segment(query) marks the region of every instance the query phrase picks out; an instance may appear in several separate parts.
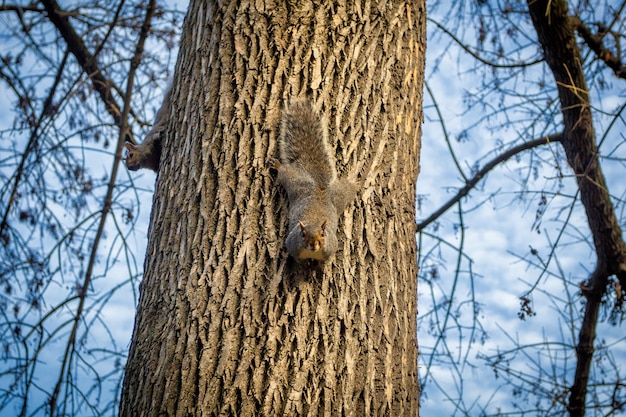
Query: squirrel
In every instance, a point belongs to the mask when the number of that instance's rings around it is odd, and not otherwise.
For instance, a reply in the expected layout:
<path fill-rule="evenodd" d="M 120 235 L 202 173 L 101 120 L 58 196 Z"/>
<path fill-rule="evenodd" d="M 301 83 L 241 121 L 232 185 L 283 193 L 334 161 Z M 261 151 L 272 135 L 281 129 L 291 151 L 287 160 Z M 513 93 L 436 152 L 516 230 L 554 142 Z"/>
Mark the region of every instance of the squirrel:
<path fill-rule="evenodd" d="M 158 172 L 162 146 L 162 136 L 167 125 L 170 109 L 171 83 L 165 94 L 163 103 L 157 112 L 154 123 L 143 142 L 137 145 L 126 141 L 125 146 L 127 150 L 126 165 L 130 171 L 134 171 L 145 168 Z"/>
<path fill-rule="evenodd" d="M 290 103 L 284 110 L 279 139 L 280 161 L 274 161 L 274 167 L 278 170 L 277 180 L 287 192 L 289 204 L 288 219 L 288 233 L 285 243 L 288 253 L 299 262 L 309 259 L 325 262 L 338 250 L 337 234 L 338 216 L 356 196 L 356 184 L 346 178 L 338 179 L 334 158 L 331 157 L 326 137 L 320 120 L 307 101 L 301 100 Z"/>

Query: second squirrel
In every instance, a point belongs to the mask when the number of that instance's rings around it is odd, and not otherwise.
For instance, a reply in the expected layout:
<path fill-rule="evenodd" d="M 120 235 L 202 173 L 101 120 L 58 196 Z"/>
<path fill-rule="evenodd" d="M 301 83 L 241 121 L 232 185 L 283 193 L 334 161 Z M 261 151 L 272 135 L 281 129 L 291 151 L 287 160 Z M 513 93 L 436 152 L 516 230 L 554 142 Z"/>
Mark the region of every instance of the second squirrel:
<path fill-rule="evenodd" d="M 289 201 L 288 232 L 285 245 L 290 255 L 299 262 L 308 259 L 312 259 L 324 262 L 334 255 L 338 248 L 337 234 L 338 216 L 356 196 L 356 185 L 346 178 L 338 180 L 335 163 L 331 155 L 320 120 L 307 101 L 297 101 L 292 103 L 284 110 L 279 141 L 280 151 L 280 162 L 275 162 L 274 166 L 278 171 L 277 181 L 286 189 Z"/>
<path fill-rule="evenodd" d="M 153 126 L 142 143 L 137 145 L 126 141 L 125 146 L 127 150 L 126 165 L 130 171 L 134 171 L 145 168 L 158 172 L 160 160 L 162 136 L 167 124 L 170 109 L 171 83 L 165 94 L 163 103 L 157 112 Z"/>

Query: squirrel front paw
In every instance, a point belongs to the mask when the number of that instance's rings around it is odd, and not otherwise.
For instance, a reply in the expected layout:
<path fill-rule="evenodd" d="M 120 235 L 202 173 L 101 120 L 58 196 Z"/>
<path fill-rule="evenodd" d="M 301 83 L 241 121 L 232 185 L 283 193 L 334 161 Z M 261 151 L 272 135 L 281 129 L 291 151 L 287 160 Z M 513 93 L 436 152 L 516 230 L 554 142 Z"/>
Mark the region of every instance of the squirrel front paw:
<path fill-rule="evenodd" d="M 281 164 L 279 160 L 275 158 L 271 158 L 268 164 L 270 169 L 272 169 L 279 170 L 282 164 Z"/>

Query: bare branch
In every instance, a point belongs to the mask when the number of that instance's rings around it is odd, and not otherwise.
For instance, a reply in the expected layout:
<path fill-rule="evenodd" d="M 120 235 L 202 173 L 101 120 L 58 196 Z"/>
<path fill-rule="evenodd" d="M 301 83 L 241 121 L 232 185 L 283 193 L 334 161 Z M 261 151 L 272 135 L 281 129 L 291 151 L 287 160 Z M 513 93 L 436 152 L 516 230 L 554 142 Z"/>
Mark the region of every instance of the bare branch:
<path fill-rule="evenodd" d="M 596 55 L 601 60 L 606 63 L 608 67 L 612 69 L 618 78 L 626 79 L 626 66 L 623 65 L 615 54 L 603 45 L 603 36 L 599 35 L 594 35 L 581 19 L 576 16 L 572 16 L 571 19 L 572 23 L 585 42 Z"/>
<path fill-rule="evenodd" d="M 43 120 L 49 112 L 56 91 L 61 81 L 61 77 L 64 71 L 68 56 L 67 49 L 57 72 L 53 83 L 45 100 L 40 114 L 32 129 L 31 135 L 28 141 L 26 148 L 23 153 L 19 164 L 15 172 L 15 177 L 5 211 L 0 222 L 0 231 L 4 231 L 8 227 L 7 220 L 15 199 L 20 182 L 24 173 L 24 168 L 32 151 L 37 148 L 40 132 L 39 128 Z"/>
<path fill-rule="evenodd" d="M 4 4 L 5 5 L 0 5 L 0 12 L 4 12 L 8 11 L 10 12 L 14 12 L 20 15 L 25 11 L 39 12 L 40 13 L 44 12 L 45 10 L 37 7 L 37 3 L 32 3 L 32 4 L 25 6 L 14 5 L 10 5 Z"/>
<path fill-rule="evenodd" d="M 79 294 L 79 303 L 74 317 L 74 321 L 70 336 L 67 343 L 58 380 L 50 400 L 50 415 L 54 416 L 57 400 L 65 375 L 65 370 L 68 365 L 69 359 L 73 352 L 79 325 L 82 319 L 82 314 L 90 285 L 92 277 L 100 242 L 103 234 L 106 221 L 113 202 L 113 193 L 116 187 L 117 175 L 127 128 L 127 121 L 130 108 L 130 102 L 136 71 L 144 51 L 145 41 L 150 32 L 150 25 L 155 9 L 155 0 L 150 0 L 146 10 L 146 15 L 139 36 L 136 48 L 131 63 L 127 82 L 127 86 L 123 112 L 120 119 L 120 132 L 113 166 L 102 208 L 98 227 L 91 250 L 87 269 Z"/>
<path fill-rule="evenodd" d="M 45 7 L 50 20 L 55 26 L 65 40 L 70 51 L 76 58 L 81 67 L 91 80 L 95 89 L 100 95 L 105 105 L 107 112 L 111 115 L 118 126 L 121 125 L 121 114 L 120 109 L 111 93 L 113 82 L 105 77 L 101 69 L 98 65 L 95 56 L 91 54 L 81 38 L 75 30 L 69 21 L 67 13 L 63 11 L 55 0 L 42 0 L 42 3 Z"/>
<path fill-rule="evenodd" d="M 504 69 L 523 68 L 531 66 L 542 62 L 542 59 L 534 60 L 526 63 L 522 62 L 513 64 L 501 64 L 497 63 L 487 60 L 480 56 L 481 55 L 470 48 L 470 47 L 465 44 L 446 28 L 436 21 L 428 17 L 427 20 L 437 26 L 440 30 L 446 34 L 460 47 L 474 58 L 481 63 L 490 67 Z"/>
<path fill-rule="evenodd" d="M 576 175 L 581 201 L 585 209 L 597 256 L 597 265 L 589 280 L 585 312 L 576 349 L 578 361 L 568 407 L 571 416 L 584 416 L 586 408 L 586 396 L 596 334 L 599 310 L 602 299 L 608 288 L 610 275 L 623 275 L 626 268 L 626 246 L 622 238 L 622 231 L 615 212 L 598 159 L 598 152 L 592 118 L 588 90 L 579 50 L 574 35 L 573 21 L 568 15 L 568 6 L 566 0 L 546 1 L 528 0 L 529 11 L 548 64 L 557 84 L 563 119 L 565 138 L 562 143 L 569 164 Z"/>
<path fill-rule="evenodd" d="M 555 134 L 523 143 L 508 150 L 490 161 L 470 179 L 466 181 L 466 185 L 459 190 L 456 195 L 447 202 L 426 219 L 417 225 L 418 232 L 422 230 L 436 220 L 451 207 L 461 199 L 467 195 L 492 169 L 516 155 L 527 150 L 531 149 L 554 142 L 559 142 L 563 140 L 562 134 Z"/>

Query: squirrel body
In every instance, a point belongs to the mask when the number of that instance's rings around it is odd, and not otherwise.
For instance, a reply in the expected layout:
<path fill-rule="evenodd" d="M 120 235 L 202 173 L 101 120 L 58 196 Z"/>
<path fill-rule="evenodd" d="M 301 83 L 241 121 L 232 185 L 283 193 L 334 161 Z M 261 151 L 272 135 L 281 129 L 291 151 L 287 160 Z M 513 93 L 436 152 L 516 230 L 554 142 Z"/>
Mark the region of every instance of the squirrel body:
<path fill-rule="evenodd" d="M 324 262 L 334 255 L 338 248 L 337 231 L 339 215 L 356 196 L 356 185 L 346 178 L 338 179 L 334 159 L 329 151 L 329 147 L 319 118 L 307 101 L 297 101 L 288 105 L 283 113 L 279 142 L 280 152 L 280 161 L 274 164 L 278 171 L 277 181 L 285 188 L 289 200 L 288 233 L 285 244 L 290 255 L 299 262 L 308 259 Z"/>
<path fill-rule="evenodd" d="M 143 142 L 137 145 L 129 142 L 124 143 L 127 150 L 126 165 L 130 171 L 134 171 L 145 168 L 158 172 L 162 147 L 162 137 L 167 125 L 170 109 L 171 83 L 165 94 L 163 103 L 157 112 L 153 126 L 147 134 Z"/>

